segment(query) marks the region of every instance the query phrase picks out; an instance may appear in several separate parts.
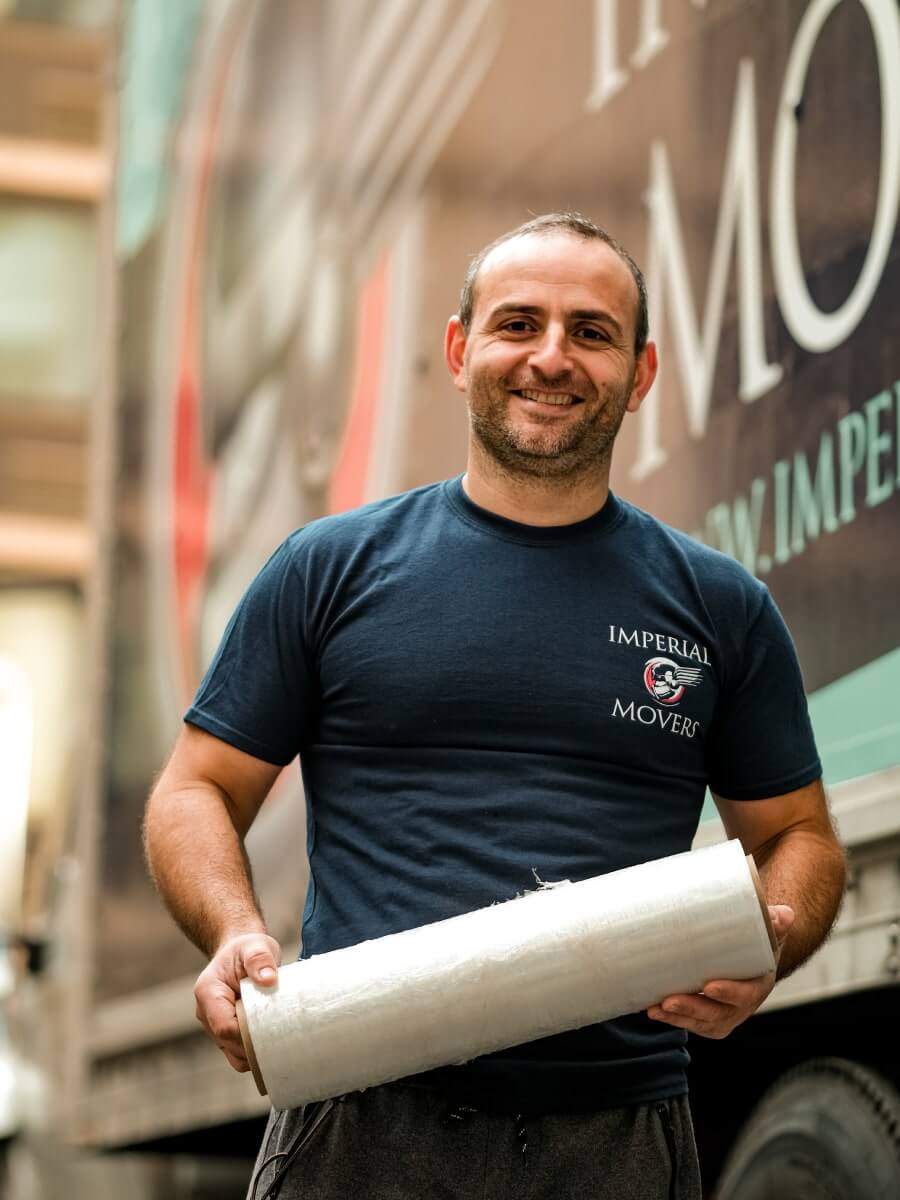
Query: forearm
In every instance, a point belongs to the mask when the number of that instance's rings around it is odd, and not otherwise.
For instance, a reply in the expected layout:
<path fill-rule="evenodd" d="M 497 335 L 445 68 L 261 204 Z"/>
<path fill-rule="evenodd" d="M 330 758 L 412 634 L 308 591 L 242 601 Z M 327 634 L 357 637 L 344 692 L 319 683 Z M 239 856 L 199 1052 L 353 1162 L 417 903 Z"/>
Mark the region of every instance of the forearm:
<path fill-rule="evenodd" d="M 171 790 L 157 788 L 148 805 L 144 829 L 146 855 L 152 876 L 169 911 L 186 935 L 209 957 L 227 938 L 238 934 L 266 930 L 253 886 L 251 872 L 242 837 L 230 812 L 228 797 L 212 784 L 195 784 Z"/>
<path fill-rule="evenodd" d="M 787 904 L 794 910 L 795 920 L 788 933 L 780 953 L 777 975 L 781 978 L 791 973 L 811 956 L 828 935 L 839 909 L 845 884 L 846 868 L 844 852 L 833 833 L 822 829 L 792 828 L 755 850 L 754 854 L 768 904 Z"/>

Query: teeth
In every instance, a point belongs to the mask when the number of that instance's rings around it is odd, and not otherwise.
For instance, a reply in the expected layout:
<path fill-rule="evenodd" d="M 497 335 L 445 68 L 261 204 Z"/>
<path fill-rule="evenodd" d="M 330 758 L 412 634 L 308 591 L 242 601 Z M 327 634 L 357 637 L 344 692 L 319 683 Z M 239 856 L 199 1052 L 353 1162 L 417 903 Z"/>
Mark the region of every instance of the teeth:
<path fill-rule="evenodd" d="M 557 405 L 567 405 L 572 403 L 574 398 L 571 394 L 565 393 L 546 393 L 522 389 L 520 394 L 527 399 L 543 403 Z"/>

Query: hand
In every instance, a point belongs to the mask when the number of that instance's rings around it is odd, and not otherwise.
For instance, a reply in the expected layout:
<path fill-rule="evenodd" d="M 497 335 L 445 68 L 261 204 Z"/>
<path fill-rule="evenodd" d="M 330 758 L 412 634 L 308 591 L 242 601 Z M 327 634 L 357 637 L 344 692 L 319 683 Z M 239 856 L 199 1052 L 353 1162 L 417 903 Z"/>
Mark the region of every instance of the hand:
<path fill-rule="evenodd" d="M 773 972 L 748 980 L 711 980 L 704 985 L 702 993 L 695 995 L 674 995 L 664 998 L 661 1003 L 647 1010 L 647 1015 L 651 1018 L 705 1037 L 720 1039 L 725 1037 L 757 1010 L 773 989 L 777 975 Z M 769 905 L 769 912 L 777 939 L 776 966 L 782 945 L 795 919 L 794 911 L 788 905 Z"/>
<path fill-rule="evenodd" d="M 274 939 L 260 931 L 232 937 L 221 945 L 195 983 L 196 1016 L 236 1071 L 245 1072 L 250 1069 L 240 1036 L 236 1013 L 236 1001 L 240 993 L 240 980 L 247 977 L 263 987 L 277 983 L 277 968 L 281 960 L 281 948 Z"/>

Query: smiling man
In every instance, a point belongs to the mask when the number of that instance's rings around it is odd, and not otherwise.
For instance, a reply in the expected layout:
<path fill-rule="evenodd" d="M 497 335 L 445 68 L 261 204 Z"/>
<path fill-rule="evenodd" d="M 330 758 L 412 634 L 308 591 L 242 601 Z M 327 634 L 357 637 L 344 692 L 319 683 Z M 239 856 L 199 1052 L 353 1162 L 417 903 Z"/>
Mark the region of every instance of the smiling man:
<path fill-rule="evenodd" d="M 502 238 L 474 259 L 464 286 L 459 315 L 450 319 L 446 337 L 446 358 L 456 386 L 467 395 L 470 415 L 469 458 L 465 489 L 472 500 L 492 509 L 491 497 L 505 496 L 496 512 L 538 524 L 563 523 L 596 513 L 605 501 L 613 443 L 626 411 L 637 411 L 656 374 L 656 347 L 647 341 L 646 295 L 641 274 L 628 255 L 603 233 L 577 236 L 578 222 L 555 225 L 552 217 L 523 226 L 526 232 Z"/>
<path fill-rule="evenodd" d="M 247 1070 L 234 1012 L 241 977 L 272 984 L 280 955 L 256 903 L 242 841 L 281 767 L 300 754 L 310 830 L 310 883 L 303 923 L 304 957 L 509 899 L 543 880 L 586 878 L 690 848 L 707 786 L 714 792 L 727 832 L 756 855 L 780 945 L 779 972 L 788 973 L 817 948 L 834 919 L 843 886 L 844 860 L 829 820 L 797 662 L 787 631 L 765 587 L 734 562 L 648 516 L 608 491 L 611 454 L 623 418 L 638 409 L 656 374 L 656 348 L 648 339 L 646 294 L 640 270 L 614 239 L 578 214 L 550 214 L 505 235 L 474 258 L 444 342 L 448 369 L 470 408 L 468 457 L 465 475 L 314 523 L 291 535 L 264 566 L 236 610 L 147 808 L 146 835 L 150 867 L 175 918 L 211 959 L 195 986 L 198 1016 L 236 1070 Z M 670 996 L 650 1010 L 271 1118 L 251 1185 L 250 1197 L 480 1198 L 698 1200 L 700 1187 L 687 1095 L 685 1031 L 721 1038 L 760 1007 L 776 980 L 708 980 L 701 995 Z"/>

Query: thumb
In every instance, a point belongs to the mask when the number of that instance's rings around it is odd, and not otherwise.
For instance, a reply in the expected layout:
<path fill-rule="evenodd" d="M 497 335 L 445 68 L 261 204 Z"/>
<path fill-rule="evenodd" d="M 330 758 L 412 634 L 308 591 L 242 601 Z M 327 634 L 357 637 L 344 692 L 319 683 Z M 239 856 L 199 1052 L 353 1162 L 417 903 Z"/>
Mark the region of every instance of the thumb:
<path fill-rule="evenodd" d="M 783 904 L 768 905 L 768 909 L 779 947 L 781 946 L 795 921 L 795 912 L 790 906 Z"/>
<path fill-rule="evenodd" d="M 280 961 L 280 953 L 276 954 L 274 950 L 277 945 L 273 939 L 266 938 L 251 941 L 244 947 L 242 955 L 244 970 L 253 983 L 263 986 L 273 986 L 277 981 L 277 968 Z"/>

